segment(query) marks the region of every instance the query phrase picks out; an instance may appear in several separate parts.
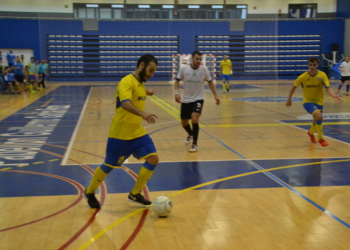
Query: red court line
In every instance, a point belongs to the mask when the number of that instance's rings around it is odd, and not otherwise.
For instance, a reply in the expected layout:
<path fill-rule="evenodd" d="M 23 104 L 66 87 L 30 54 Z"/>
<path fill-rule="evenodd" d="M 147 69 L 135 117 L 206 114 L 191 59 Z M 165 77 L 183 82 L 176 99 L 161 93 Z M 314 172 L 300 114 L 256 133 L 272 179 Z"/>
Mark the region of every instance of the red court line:
<path fill-rule="evenodd" d="M 134 240 L 142 228 L 142 227 L 144 224 L 149 210 L 147 209 L 143 211 L 142 214 L 141 218 L 138 224 L 131 235 L 130 236 L 120 249 L 121 250 L 125 250 Z M 121 166 L 122 169 L 128 173 L 134 178 L 137 179 L 138 176 L 132 171 L 124 166 Z M 149 199 L 149 195 L 148 190 L 145 185 L 144 189 L 143 187 L 143 192 L 146 199 Z"/>
<path fill-rule="evenodd" d="M 91 217 L 85 225 L 74 235 L 64 244 L 58 249 L 60 250 L 64 249 L 75 241 L 93 222 L 95 219 L 97 214 L 102 208 L 95 210 Z M 133 241 L 136 237 L 140 231 L 145 221 L 146 217 L 148 213 L 148 209 L 143 212 L 139 222 L 137 226 L 134 231 L 124 244 L 121 249 L 126 249 Z M 106 187 L 104 181 L 100 187 L 101 189 L 101 201 L 100 199 L 101 207 L 104 203 L 106 194 Z M 78 162 L 70 158 L 68 159 L 78 164 L 93 175 L 94 171 L 89 167 Z M 132 171 L 125 166 L 121 166 L 121 168 L 135 179 L 137 179 L 137 175 Z M 60 157 L 62 158 L 64 156 L 49 151 L 41 150 L 37 150 L 39 151 Z M 104 157 L 91 153 L 80 150 L 74 149 L 73 150 L 77 151 L 98 157 L 104 159 Z M 148 189 L 144 186 L 143 192 L 146 199 L 149 199 L 149 194 Z M 43 143 L 43 145 L 47 145 L 49 146 L 63 148 L 67 148 L 67 147 L 56 145 L 51 144 Z"/>
<path fill-rule="evenodd" d="M 67 207 L 57 212 L 39 219 L 26 223 L 8 228 L 0 230 L 0 232 L 2 232 L 17 228 L 35 223 L 52 217 L 57 215 L 71 208 L 77 204 L 82 200 L 82 192 L 84 191 L 81 185 L 73 180 L 63 177 L 55 175 L 44 173 L 34 172 L 30 171 L 10 170 L 4 170 L 2 171 L 8 172 L 25 173 L 29 174 L 33 174 L 47 176 L 63 180 L 70 183 L 75 186 L 78 190 L 78 199 L 70 205 Z"/>
<path fill-rule="evenodd" d="M 49 102 L 50 104 L 54 99 L 55 98 L 51 98 L 51 99 L 41 106 L 41 107 L 45 107 L 48 106 Z"/>

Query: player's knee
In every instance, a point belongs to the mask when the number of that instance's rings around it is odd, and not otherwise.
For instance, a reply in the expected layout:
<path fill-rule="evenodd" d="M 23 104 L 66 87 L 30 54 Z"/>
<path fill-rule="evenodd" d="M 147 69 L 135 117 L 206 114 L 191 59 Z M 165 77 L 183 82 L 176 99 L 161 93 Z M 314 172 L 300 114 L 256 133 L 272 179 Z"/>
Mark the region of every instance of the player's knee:
<path fill-rule="evenodd" d="M 181 122 L 182 126 L 187 126 L 189 123 L 189 121 L 185 119 L 182 119 Z"/>
<path fill-rule="evenodd" d="M 109 172 L 112 171 L 113 168 L 110 167 L 105 165 L 106 164 L 102 164 L 101 166 L 100 164 L 100 168 L 103 169 L 101 170 L 107 174 L 111 173 Z"/>
<path fill-rule="evenodd" d="M 152 155 L 146 158 L 146 163 L 153 165 L 157 165 L 159 162 L 159 156 L 157 155 Z"/>
<path fill-rule="evenodd" d="M 315 115 L 315 119 L 319 121 L 322 121 L 323 119 L 322 113 L 318 113 L 316 114 Z"/>

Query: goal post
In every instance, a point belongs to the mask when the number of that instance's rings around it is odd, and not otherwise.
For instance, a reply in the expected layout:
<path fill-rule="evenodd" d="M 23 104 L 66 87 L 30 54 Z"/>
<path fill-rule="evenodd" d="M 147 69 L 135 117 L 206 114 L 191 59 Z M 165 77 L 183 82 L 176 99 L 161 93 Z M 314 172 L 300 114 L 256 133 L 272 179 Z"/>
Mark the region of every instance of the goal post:
<path fill-rule="evenodd" d="M 175 82 L 175 79 L 180 68 L 184 66 L 184 65 L 188 65 L 191 64 L 191 59 L 192 55 L 190 54 L 173 54 L 172 57 L 172 79 L 168 82 L 172 84 Z M 216 83 L 217 68 L 216 55 L 214 54 L 202 54 L 202 65 L 204 65 L 207 67 L 212 78 L 214 83 Z"/>

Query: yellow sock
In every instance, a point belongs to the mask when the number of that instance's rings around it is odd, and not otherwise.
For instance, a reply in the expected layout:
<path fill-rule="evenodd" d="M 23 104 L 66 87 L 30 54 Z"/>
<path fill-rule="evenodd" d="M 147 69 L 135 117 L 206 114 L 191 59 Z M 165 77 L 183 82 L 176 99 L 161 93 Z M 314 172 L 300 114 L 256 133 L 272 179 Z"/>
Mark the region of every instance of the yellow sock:
<path fill-rule="evenodd" d="M 222 88 L 223 92 L 226 92 L 226 86 L 225 81 L 222 85 Z"/>
<path fill-rule="evenodd" d="M 231 88 L 230 87 L 230 83 L 227 83 L 226 88 L 227 89 Z"/>
<path fill-rule="evenodd" d="M 102 182 L 105 179 L 108 174 L 107 174 L 99 167 L 98 167 L 95 172 L 89 185 L 87 188 L 86 193 L 88 194 L 95 193 L 96 190 Z"/>
<path fill-rule="evenodd" d="M 316 129 L 315 124 L 312 124 L 310 127 L 309 133 L 312 135 L 313 135 Z"/>
<path fill-rule="evenodd" d="M 135 195 L 140 193 L 142 189 L 146 184 L 147 182 L 151 177 L 153 173 L 153 171 L 147 169 L 143 166 L 142 166 L 139 172 L 137 181 L 136 182 L 131 192 L 131 194 Z"/>
<path fill-rule="evenodd" d="M 28 91 L 33 91 L 33 85 L 32 84 L 28 84 L 27 87 Z"/>
<path fill-rule="evenodd" d="M 318 140 L 322 139 L 323 137 L 322 125 L 319 125 L 317 124 L 315 125 L 318 137 Z"/>

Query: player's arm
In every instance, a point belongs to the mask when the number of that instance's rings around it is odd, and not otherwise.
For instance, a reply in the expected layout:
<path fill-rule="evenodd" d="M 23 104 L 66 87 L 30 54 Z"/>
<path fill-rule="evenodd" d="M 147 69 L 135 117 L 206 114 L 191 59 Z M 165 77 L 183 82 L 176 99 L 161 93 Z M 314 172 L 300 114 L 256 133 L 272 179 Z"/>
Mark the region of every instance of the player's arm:
<path fill-rule="evenodd" d="M 134 106 L 130 100 L 126 100 L 121 103 L 121 107 L 127 111 L 135 115 L 140 116 L 146 121 L 149 123 L 155 123 L 155 118 L 159 118 L 154 114 L 153 114 L 145 112 L 138 108 Z"/>
<path fill-rule="evenodd" d="M 326 89 L 327 93 L 333 98 L 334 102 L 338 103 L 342 103 L 343 102 L 341 98 L 340 100 L 340 97 L 336 95 L 330 87 L 329 87 L 327 88 Z"/>
<path fill-rule="evenodd" d="M 287 106 L 285 107 L 291 107 L 292 105 L 292 97 L 295 91 L 296 87 L 293 85 L 290 90 L 288 98 L 285 105 Z"/>
<path fill-rule="evenodd" d="M 208 84 L 213 94 L 216 101 L 217 106 L 218 105 L 220 104 L 220 100 L 218 96 L 217 95 L 216 91 L 216 87 L 214 83 L 212 81 L 208 81 Z"/>
<path fill-rule="evenodd" d="M 174 92 L 175 100 L 177 103 L 181 103 L 181 97 L 179 93 L 179 89 L 180 81 L 182 78 L 182 71 L 183 71 L 181 67 L 176 78 L 175 79 L 174 88 Z"/>
<path fill-rule="evenodd" d="M 327 93 L 331 96 L 336 103 L 342 103 L 342 101 L 339 96 L 335 95 L 335 94 L 331 88 L 330 85 L 329 80 L 326 74 L 323 74 L 322 81 L 323 79 L 323 84 L 326 89 Z"/>
<path fill-rule="evenodd" d="M 213 94 L 217 105 L 221 104 L 220 103 L 220 100 L 218 96 L 217 95 L 216 91 L 216 87 L 214 83 L 212 82 L 212 78 L 207 67 L 205 67 L 205 80 L 207 81 L 210 88 Z"/>

